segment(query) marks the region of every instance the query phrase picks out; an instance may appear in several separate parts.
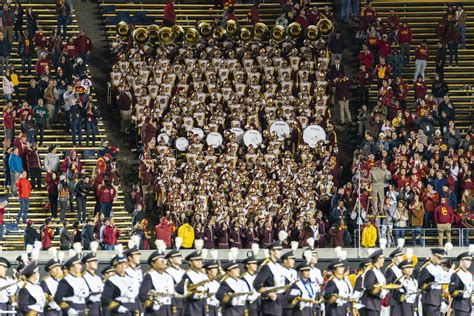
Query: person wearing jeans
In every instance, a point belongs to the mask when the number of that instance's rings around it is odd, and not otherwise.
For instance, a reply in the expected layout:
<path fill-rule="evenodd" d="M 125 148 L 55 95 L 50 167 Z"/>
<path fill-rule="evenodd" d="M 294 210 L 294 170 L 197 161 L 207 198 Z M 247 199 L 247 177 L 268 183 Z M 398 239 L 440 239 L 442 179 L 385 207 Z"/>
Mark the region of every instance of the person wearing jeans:
<path fill-rule="evenodd" d="M 448 203 L 446 197 L 441 197 L 440 205 L 436 209 L 434 213 L 435 221 L 437 225 L 438 233 L 438 242 L 439 246 L 443 246 L 444 233 L 446 232 L 447 238 L 447 242 L 451 242 L 451 226 L 454 220 L 454 213 L 452 207 Z"/>
<path fill-rule="evenodd" d="M 462 4 L 458 4 L 457 6 L 457 10 L 455 13 L 455 15 L 457 27 L 461 37 L 461 46 L 462 48 L 466 48 L 466 44 L 465 40 L 466 40 L 465 36 L 466 30 L 466 20 L 467 16 Z"/>
<path fill-rule="evenodd" d="M 405 202 L 403 200 L 399 200 L 397 203 L 397 208 L 394 215 L 394 240 L 398 240 L 400 238 L 404 238 L 405 234 L 405 229 L 407 228 L 408 224 L 409 216 L 408 211 L 405 206 Z"/>
<path fill-rule="evenodd" d="M 418 77 L 418 75 L 422 75 L 423 78 L 425 78 L 425 71 L 427 63 L 427 60 L 429 56 L 429 53 L 426 40 L 422 40 L 421 44 L 416 47 L 415 52 L 415 66 L 416 68 L 413 79 L 415 82 Z"/>
<path fill-rule="evenodd" d="M 76 145 L 76 141 L 78 141 L 80 146 L 82 143 L 82 124 L 84 115 L 83 114 L 83 108 L 81 103 L 77 98 L 76 102 L 71 108 L 69 113 L 70 117 L 70 122 L 72 134 L 72 140 L 74 145 Z"/>
<path fill-rule="evenodd" d="M 86 211 L 86 199 L 87 195 L 91 188 L 90 181 L 90 177 L 86 175 L 77 182 L 74 189 L 74 193 L 76 198 L 77 214 L 77 218 L 80 223 L 81 223 L 85 221 L 87 216 Z"/>
<path fill-rule="evenodd" d="M 19 213 L 17 214 L 16 221 L 18 225 L 21 217 L 23 223 L 27 223 L 26 222 L 28 216 L 29 206 L 29 199 L 32 189 L 31 184 L 27 178 L 27 172 L 23 170 L 20 176 L 16 183 L 16 187 L 18 188 L 18 192 L 20 207 Z"/>
<path fill-rule="evenodd" d="M 20 156 L 19 155 L 19 150 L 16 146 L 10 155 L 9 160 L 8 162 L 11 174 L 11 186 L 10 190 L 12 194 L 16 196 L 18 191 L 17 188 L 16 183 L 20 176 L 20 175 L 23 171 L 22 161 Z"/>

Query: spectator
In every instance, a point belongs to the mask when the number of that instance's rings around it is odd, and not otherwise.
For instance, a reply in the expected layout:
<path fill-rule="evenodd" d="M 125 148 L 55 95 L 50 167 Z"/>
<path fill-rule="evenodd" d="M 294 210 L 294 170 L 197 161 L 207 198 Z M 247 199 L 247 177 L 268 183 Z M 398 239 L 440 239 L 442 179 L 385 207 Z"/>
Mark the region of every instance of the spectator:
<path fill-rule="evenodd" d="M 101 209 L 104 216 L 105 218 L 110 217 L 112 208 L 112 204 L 114 200 L 116 195 L 116 191 L 108 179 L 106 179 L 100 187 L 100 199 Z"/>
<path fill-rule="evenodd" d="M 63 222 L 62 220 L 62 226 L 60 230 L 60 249 L 62 250 L 66 250 L 71 249 L 72 242 L 72 238 L 67 226 L 68 226 L 68 222 L 64 220 Z"/>
<path fill-rule="evenodd" d="M 74 245 L 74 243 L 78 243 L 82 244 L 82 233 L 80 230 L 79 226 L 79 222 L 75 221 L 73 224 L 72 241 Z"/>
<path fill-rule="evenodd" d="M 359 104 L 362 105 L 368 106 L 369 104 L 369 95 L 370 85 L 372 81 L 372 77 L 370 72 L 366 70 L 366 65 L 361 63 L 360 68 L 360 69 L 356 76 L 358 84 L 359 96 Z"/>
<path fill-rule="evenodd" d="M 92 48 L 92 44 L 91 40 L 86 34 L 83 30 L 81 30 L 78 37 L 75 39 L 75 43 L 76 49 L 78 55 L 84 62 L 84 64 L 88 64 L 90 52 Z"/>
<path fill-rule="evenodd" d="M 31 180 L 32 188 L 37 190 L 40 191 L 41 189 L 42 168 L 40 159 L 36 144 L 32 144 L 29 150 L 27 150 L 27 165 Z"/>
<path fill-rule="evenodd" d="M 438 48 L 436 58 L 436 72 L 439 77 L 439 78 L 444 79 L 444 71 L 446 60 L 446 47 L 445 43 L 440 41 L 439 43 L 438 41 Z"/>
<path fill-rule="evenodd" d="M 19 155 L 19 148 L 15 147 L 9 158 L 8 165 L 9 163 L 9 167 L 11 174 L 11 185 L 10 192 L 15 196 L 17 195 L 18 191 L 16 184 L 16 183 L 23 171 L 23 168 L 21 158 Z"/>
<path fill-rule="evenodd" d="M 39 77 L 44 76 L 42 75 L 48 74 L 51 70 L 51 66 L 50 61 L 48 57 L 46 52 L 42 52 L 39 56 L 35 66 L 36 76 Z"/>
<path fill-rule="evenodd" d="M 50 172 L 51 171 L 56 173 L 59 172 L 60 166 L 60 160 L 58 155 L 56 146 L 52 145 L 53 146 L 49 146 L 48 151 L 44 159 L 44 167 L 46 172 Z"/>
<path fill-rule="evenodd" d="M 420 246 L 424 247 L 425 243 L 424 239 L 422 235 L 422 230 L 425 211 L 424 206 L 418 194 L 414 194 L 414 201 L 409 205 L 411 224 L 413 228 L 412 238 L 413 242 L 413 246 L 416 246 L 418 242 Z"/>
<path fill-rule="evenodd" d="M 455 13 L 456 25 L 460 34 L 461 38 L 461 46 L 464 50 L 466 47 L 466 41 L 465 37 L 466 29 L 466 23 L 467 15 L 464 9 L 462 4 L 458 3 L 457 5 L 457 9 Z"/>
<path fill-rule="evenodd" d="M 58 218 L 57 210 L 58 208 L 58 185 L 59 183 L 56 172 L 50 170 L 46 172 L 45 179 L 49 202 L 51 214 L 51 217 L 54 219 Z"/>
<path fill-rule="evenodd" d="M 43 145 L 44 133 L 48 118 L 49 118 L 48 109 L 44 106 L 43 99 L 38 99 L 38 104 L 33 109 L 36 130 L 35 133 L 35 142 L 37 142 L 37 140 L 38 132 L 40 137 L 39 144 L 41 146 Z"/>
<path fill-rule="evenodd" d="M 427 42 L 426 40 L 422 40 L 421 44 L 416 47 L 415 52 L 415 66 L 416 68 L 413 79 L 415 82 L 420 74 L 424 80 L 425 76 L 425 70 L 428 58 L 429 58 L 429 53 L 428 49 Z"/>
<path fill-rule="evenodd" d="M 340 247 L 349 246 L 349 245 L 345 243 L 345 239 L 347 231 L 347 227 L 345 224 L 345 220 L 341 218 L 339 222 L 333 224 L 329 231 L 329 235 L 331 239 L 331 246 L 335 248 L 336 247 Z"/>
<path fill-rule="evenodd" d="M 66 179 L 66 175 L 62 174 L 59 178 L 58 189 L 58 200 L 60 211 L 60 222 L 64 222 L 66 210 L 69 204 L 69 190 L 68 185 Z"/>
<path fill-rule="evenodd" d="M 8 190 L 11 186 L 11 173 L 9 165 L 9 159 L 12 152 L 12 148 L 8 146 L 4 146 L 3 166 L 4 180 L 4 186 L 5 190 Z"/>
<path fill-rule="evenodd" d="M 255 1 L 247 15 L 247 17 L 252 26 L 253 25 L 254 25 L 260 21 L 259 8 L 259 3 Z"/>
<path fill-rule="evenodd" d="M 138 204 L 137 204 L 133 213 L 132 214 L 132 226 L 135 226 L 136 224 L 141 222 L 145 217 L 145 215 L 143 211 L 142 205 Z"/>
<path fill-rule="evenodd" d="M 195 236 L 194 228 L 189 224 L 189 219 L 185 218 L 182 225 L 178 228 L 178 237 L 182 238 L 182 247 L 186 249 L 189 249 L 193 247 Z"/>
<path fill-rule="evenodd" d="M 95 146 L 96 139 L 96 135 L 98 132 L 98 118 L 100 114 L 99 113 L 98 107 L 91 101 L 89 101 L 86 108 L 85 120 L 86 122 L 86 143 L 88 147 L 89 145 L 89 141 L 90 137 L 92 141 L 92 146 Z"/>
<path fill-rule="evenodd" d="M 38 15 L 35 11 L 34 13 L 32 7 L 28 7 L 27 9 L 26 18 L 26 26 L 28 34 L 27 34 L 30 40 L 34 38 L 37 30 L 38 30 Z"/>
<path fill-rule="evenodd" d="M 51 248 L 54 236 L 54 232 L 52 227 L 51 226 L 51 220 L 52 219 L 48 218 L 45 220 L 45 224 L 43 227 L 41 231 L 42 250 L 47 250 Z"/>
<path fill-rule="evenodd" d="M 172 27 L 176 22 L 176 14 L 174 6 L 174 0 L 168 0 L 164 9 L 164 12 L 163 23 L 165 26 Z"/>
<path fill-rule="evenodd" d="M 408 25 L 407 22 L 404 21 L 398 30 L 398 42 L 400 45 L 400 51 L 403 56 L 404 60 L 404 64 L 408 65 L 410 62 L 410 47 L 412 40 L 413 35 L 412 34 L 411 29 Z"/>
<path fill-rule="evenodd" d="M 3 76 L 3 81 L 2 86 L 3 90 L 4 98 L 6 101 L 11 101 L 12 99 L 12 95 L 14 92 L 14 86 L 10 78 L 10 76 L 11 74 L 9 70 L 6 70 Z"/>
<path fill-rule="evenodd" d="M 454 61 L 454 66 L 458 67 L 458 48 L 460 41 L 461 41 L 459 32 L 457 28 L 452 24 L 450 26 L 449 24 L 446 34 L 446 42 L 448 45 L 449 52 L 450 66 L 453 66 L 453 59 Z"/>
<path fill-rule="evenodd" d="M 350 79 L 342 73 L 339 77 L 334 80 L 336 88 L 336 98 L 339 104 L 340 118 L 341 124 L 346 124 L 346 116 L 347 118 L 348 124 L 352 124 L 352 120 L 349 105 L 349 101 L 351 96 L 350 93 L 350 88 L 352 83 Z"/>
<path fill-rule="evenodd" d="M 2 19 L 2 23 L 3 33 L 5 37 L 12 46 L 13 43 L 13 27 L 15 24 L 15 16 L 14 12 L 10 11 L 10 9 L 7 3 L 4 3 L 3 6 Z"/>
<path fill-rule="evenodd" d="M 8 66 L 9 55 L 10 55 L 9 49 L 9 45 L 8 41 L 4 39 L 4 35 L 0 31 L 0 75 L 3 76 L 4 72 L 6 66 Z"/>
<path fill-rule="evenodd" d="M 405 206 L 405 201 L 403 200 L 399 200 L 395 211 L 394 218 L 394 227 L 393 225 L 394 233 L 394 239 L 397 240 L 400 238 L 404 238 L 405 234 L 405 230 L 406 230 L 408 226 L 409 216 L 407 208 Z"/>
<path fill-rule="evenodd" d="M 392 66 L 392 77 L 394 80 L 398 77 L 402 77 L 402 75 L 404 64 L 404 57 L 397 48 L 393 49 L 390 55 L 388 56 L 390 65 Z"/>
<path fill-rule="evenodd" d="M 91 188 L 90 181 L 90 177 L 87 175 L 82 175 L 79 179 L 75 186 L 74 190 L 74 194 L 76 199 L 77 212 L 77 219 L 79 223 L 83 223 L 86 219 L 87 213 L 86 208 L 87 196 Z"/>
<path fill-rule="evenodd" d="M 158 239 L 163 240 L 165 243 L 167 248 L 172 248 L 172 235 L 175 231 L 175 227 L 173 223 L 169 222 L 168 222 L 167 218 L 163 216 L 160 221 L 160 223 L 155 226 L 154 231 L 157 240 Z M 213 249 L 214 247 L 210 248 Z M 204 247 L 207 248 L 209 247 Z"/>
<path fill-rule="evenodd" d="M 351 0 L 342 0 L 341 5 L 340 17 L 342 22 L 342 23 L 347 24 L 349 21 L 350 16 L 352 12 L 352 4 Z"/>
<path fill-rule="evenodd" d="M 372 248 L 376 246 L 377 236 L 377 229 L 374 224 L 373 220 L 371 220 L 362 228 L 361 239 L 361 246 L 365 248 Z"/>
<path fill-rule="evenodd" d="M 0 201 L 0 241 L 3 241 L 5 225 L 4 224 L 4 216 L 6 209 L 5 209 L 8 204 L 8 200 L 6 199 Z"/>
<path fill-rule="evenodd" d="M 58 100 L 56 96 L 56 89 L 57 83 L 54 79 L 49 82 L 48 86 L 44 91 L 44 96 L 43 94 L 44 99 L 46 102 L 46 106 L 48 113 L 48 117 L 46 126 L 49 130 L 55 120 L 56 106 L 56 104 Z"/>
<path fill-rule="evenodd" d="M 436 208 L 435 213 L 435 221 L 437 226 L 438 234 L 438 242 L 439 246 L 443 246 L 444 232 L 446 232 L 447 238 L 447 242 L 451 242 L 451 226 L 454 221 L 454 214 L 453 209 L 449 206 L 445 197 L 441 197 L 440 201 L 440 205 Z"/>
<path fill-rule="evenodd" d="M 70 15 L 71 11 L 69 5 L 63 0 L 57 0 L 56 4 L 57 24 L 57 31 L 64 37 L 68 36 L 67 35 L 67 25 L 70 19 Z"/>
<path fill-rule="evenodd" d="M 17 214 L 16 219 L 17 225 L 20 221 L 21 218 L 24 224 L 28 216 L 29 206 L 29 200 L 31 192 L 31 184 L 27 177 L 27 171 L 22 171 L 20 176 L 16 182 L 16 186 L 18 190 L 18 195 L 19 199 L 20 207 L 19 213 Z"/>
<path fill-rule="evenodd" d="M 16 112 L 12 104 L 8 103 L 7 104 L 4 108 L 3 117 L 3 123 L 5 131 L 4 146 L 4 148 L 9 147 L 12 145 L 15 127 L 15 122 Z"/>
<path fill-rule="evenodd" d="M 86 250 L 90 250 L 90 246 L 91 242 L 95 240 L 94 233 L 94 223 L 93 219 L 89 218 L 86 221 L 86 223 L 83 228 L 82 233 L 82 238 L 83 248 Z"/>
<path fill-rule="evenodd" d="M 104 228 L 103 235 L 103 241 L 104 249 L 107 250 L 114 250 L 121 232 L 115 227 L 114 220 L 113 218 L 109 218 Z"/>
<path fill-rule="evenodd" d="M 76 145 L 78 141 L 80 147 L 82 144 L 82 128 L 84 116 L 84 110 L 82 105 L 80 101 L 76 99 L 76 101 L 71 107 L 69 111 L 70 119 L 70 123 L 72 134 L 72 139 L 73 145 Z"/>
<path fill-rule="evenodd" d="M 331 53 L 331 64 L 332 66 L 335 62 L 335 58 L 339 57 L 338 58 L 342 61 L 342 56 L 345 46 L 345 44 L 340 31 L 341 30 L 337 30 L 334 36 L 333 36 L 329 39 L 328 48 Z"/>
<path fill-rule="evenodd" d="M 29 245 L 34 246 L 36 241 L 41 241 L 41 236 L 38 232 L 33 226 L 33 221 L 30 219 L 28 219 L 26 229 L 25 227 L 24 236 L 24 240 L 25 248 Z"/>

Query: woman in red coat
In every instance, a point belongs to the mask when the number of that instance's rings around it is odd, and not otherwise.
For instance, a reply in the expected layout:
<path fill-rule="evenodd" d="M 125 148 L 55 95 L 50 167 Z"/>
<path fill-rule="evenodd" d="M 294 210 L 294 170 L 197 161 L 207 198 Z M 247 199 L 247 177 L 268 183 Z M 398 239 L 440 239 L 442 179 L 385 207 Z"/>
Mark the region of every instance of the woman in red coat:
<path fill-rule="evenodd" d="M 414 95 L 415 101 L 418 99 L 424 99 L 426 94 L 427 94 L 427 87 L 422 75 L 418 75 L 417 79 L 414 85 Z"/>

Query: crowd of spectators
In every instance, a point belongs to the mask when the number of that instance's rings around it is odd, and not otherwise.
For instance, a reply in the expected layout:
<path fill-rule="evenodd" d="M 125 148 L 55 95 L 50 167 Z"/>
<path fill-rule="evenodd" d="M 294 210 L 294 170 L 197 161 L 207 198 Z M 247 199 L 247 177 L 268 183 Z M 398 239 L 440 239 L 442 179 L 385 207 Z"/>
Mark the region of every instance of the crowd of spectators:
<path fill-rule="evenodd" d="M 108 141 L 97 142 L 99 111 L 92 98 L 93 86 L 87 64 L 92 45 L 91 39 L 82 30 L 75 37 L 67 27 L 71 20 L 71 1 L 59 0 L 56 5 L 57 27 L 48 33 L 39 25 L 38 14 L 29 6 L 25 13 L 20 3 L 4 4 L 1 14 L 3 21 L 3 31 L 0 35 L 0 70 L 3 77 L 3 94 L 5 101 L 3 116 L 4 127 L 3 162 L 4 186 L 11 196 L 19 196 L 20 210 L 16 218 L 16 224 L 27 224 L 24 241 L 26 246 L 40 240 L 44 249 L 50 248 L 54 236 L 59 236 L 61 249 L 69 249 L 73 242 L 82 241 L 86 247 L 94 240 L 100 240 L 104 248 L 109 249 L 116 244 L 119 233 L 113 222 L 112 204 L 116 198 L 120 178 L 116 158 L 119 149 L 109 145 Z M 30 196 L 45 194 L 46 190 L 48 202 L 43 209 L 51 215 L 41 227 L 35 227 L 28 215 Z M 49 145 L 45 135 L 45 129 L 59 129 L 63 135 L 72 135 L 72 150 L 64 150 L 54 145 Z M 22 68 L 20 73 L 9 61 L 13 39 L 18 41 L 17 55 L 21 58 Z M 18 86 L 23 76 L 31 78 L 25 93 L 20 93 Z M 81 159 L 96 159 L 94 170 L 85 170 Z M 93 210 L 86 207 L 87 196 L 93 196 L 96 202 Z M 70 226 L 66 219 L 66 214 L 73 214 L 76 219 Z M 39 152 L 47 149 L 48 153 L 42 158 Z M 32 67 L 32 59 L 36 55 L 37 63 Z M 83 129 L 86 133 L 85 143 L 83 139 Z M 3 223 L 0 238 L 3 239 Z M 89 146 L 97 150 L 87 150 Z"/>

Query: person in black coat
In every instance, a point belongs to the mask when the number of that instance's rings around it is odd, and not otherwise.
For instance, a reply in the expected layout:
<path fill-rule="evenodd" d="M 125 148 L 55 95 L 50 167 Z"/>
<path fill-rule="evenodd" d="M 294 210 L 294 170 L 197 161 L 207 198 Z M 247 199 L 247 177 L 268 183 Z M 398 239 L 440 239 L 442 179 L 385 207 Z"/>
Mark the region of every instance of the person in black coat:
<path fill-rule="evenodd" d="M 268 315 L 282 315 L 284 295 L 285 289 L 281 288 L 278 290 L 267 292 L 268 288 L 285 286 L 285 278 L 282 266 L 277 262 L 281 256 L 282 245 L 278 242 L 270 244 L 267 248 L 269 249 L 269 258 L 265 260 L 262 267 L 258 273 L 254 281 L 254 287 L 257 291 L 262 293 L 261 300 L 261 312 L 263 316 Z"/>
<path fill-rule="evenodd" d="M 369 316 L 373 316 L 380 315 L 381 307 L 382 307 L 381 302 L 385 297 L 388 293 L 388 291 L 377 286 L 378 285 L 386 284 L 385 276 L 380 270 L 384 264 L 384 259 L 383 250 L 379 249 L 369 256 L 371 260 L 371 265 L 365 275 L 364 280 L 364 286 L 365 290 L 362 299 L 362 303 L 365 307 L 365 315 Z"/>
<path fill-rule="evenodd" d="M 45 295 L 42 288 L 38 283 L 39 277 L 39 269 L 36 260 L 32 260 L 29 264 L 24 267 L 20 272 L 20 276 L 23 276 L 26 280 L 25 284 L 20 289 L 17 295 L 17 300 L 18 308 L 19 312 L 23 315 L 35 315 L 42 314 L 46 303 Z"/>
<path fill-rule="evenodd" d="M 323 295 L 326 302 L 326 316 L 345 316 L 349 307 L 349 302 L 348 298 L 352 295 L 352 289 L 348 281 L 344 278 L 345 266 L 345 261 L 338 259 L 328 265 L 328 270 L 332 270 L 333 275 L 326 284 L 324 295 Z"/>
<path fill-rule="evenodd" d="M 472 274 L 469 270 L 472 262 L 473 257 L 472 253 L 466 252 L 460 254 L 457 258 L 459 261 L 459 266 L 451 276 L 450 282 L 448 290 L 450 294 L 453 298 L 452 304 L 452 308 L 454 311 L 454 316 L 467 316 L 471 315 L 472 311 L 471 296 L 472 298 L 474 280 Z"/>
<path fill-rule="evenodd" d="M 33 226 L 33 222 L 30 218 L 27 222 L 27 227 L 25 228 L 24 237 L 24 241 L 25 247 L 28 245 L 34 245 L 35 241 L 40 241 L 41 239 L 41 237 L 39 233 Z"/>
<path fill-rule="evenodd" d="M 402 276 L 402 272 L 400 268 L 398 266 L 403 260 L 403 251 L 401 247 L 397 247 L 390 255 L 391 260 L 392 258 L 392 262 L 387 266 L 385 270 L 385 274 L 386 282 L 389 283 L 393 283 Z M 393 303 L 395 303 L 393 300 L 393 293 L 392 291 L 389 295 L 388 300 L 389 305 L 392 306 Z"/>
<path fill-rule="evenodd" d="M 226 271 L 226 276 L 222 280 L 216 293 L 216 297 L 220 302 L 222 309 L 222 316 L 234 316 L 247 315 L 247 308 L 246 303 L 247 297 L 246 293 L 250 292 L 245 281 L 240 278 L 240 272 L 239 263 L 231 261 L 224 266 L 224 270 Z"/>
<path fill-rule="evenodd" d="M 64 278 L 60 280 L 56 293 L 53 300 L 59 305 L 64 314 L 81 316 L 87 314 L 86 301 L 90 294 L 89 288 L 82 276 L 82 267 L 80 255 L 73 255 L 66 261 L 64 265 L 67 269 L 68 273 Z"/>
<path fill-rule="evenodd" d="M 431 249 L 432 254 L 430 259 L 420 269 L 418 280 L 418 286 L 422 291 L 422 297 L 421 297 L 423 309 L 423 316 L 436 316 L 440 315 L 440 310 L 442 298 L 442 293 L 441 284 L 437 284 L 440 280 L 438 276 L 443 275 L 443 270 L 440 264 L 446 253 L 444 249 L 438 248 Z"/>
<path fill-rule="evenodd" d="M 83 249 L 86 250 L 90 250 L 90 243 L 95 240 L 94 233 L 94 221 L 90 218 L 89 217 L 86 221 L 86 225 L 83 227 L 82 234 Z"/>
<path fill-rule="evenodd" d="M 294 316 L 313 316 L 314 306 L 317 302 L 317 295 L 316 288 L 312 284 L 310 277 L 311 271 L 311 265 L 304 263 L 298 265 L 296 269 L 299 273 L 298 281 L 294 284 L 292 286 L 287 293 L 286 297 L 290 305 L 293 307 L 291 315 Z"/>
<path fill-rule="evenodd" d="M 40 284 L 45 294 L 47 303 L 48 303 L 44 310 L 44 316 L 61 316 L 62 312 L 60 308 L 54 300 L 54 297 L 56 293 L 60 278 L 62 277 L 63 273 L 61 266 L 61 264 L 57 258 L 50 259 L 45 265 L 44 269 L 49 275 L 41 281 Z"/>
<path fill-rule="evenodd" d="M 390 304 L 390 315 L 394 316 L 403 315 L 414 315 L 418 305 L 418 283 L 413 277 L 414 266 L 410 259 L 402 261 L 398 266 L 402 273 L 402 276 L 397 279 L 394 283 L 402 286 L 401 288 L 393 290 L 391 295 Z"/>

